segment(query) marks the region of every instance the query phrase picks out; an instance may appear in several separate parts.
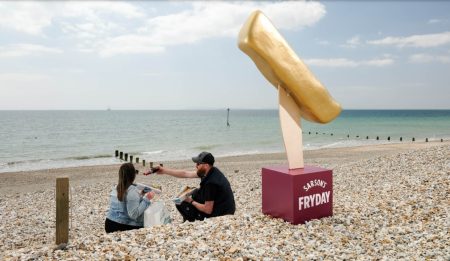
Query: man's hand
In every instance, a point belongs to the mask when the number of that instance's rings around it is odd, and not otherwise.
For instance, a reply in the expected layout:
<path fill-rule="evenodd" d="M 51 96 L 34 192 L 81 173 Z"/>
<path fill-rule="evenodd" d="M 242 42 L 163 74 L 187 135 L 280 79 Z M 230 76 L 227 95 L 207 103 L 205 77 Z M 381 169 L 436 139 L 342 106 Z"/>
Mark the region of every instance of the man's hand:
<path fill-rule="evenodd" d="M 186 202 L 192 204 L 192 203 L 194 200 L 193 201 L 192 196 L 188 196 L 190 197 L 187 197 L 183 200 Z"/>
<path fill-rule="evenodd" d="M 151 169 L 144 173 L 144 175 L 157 174 L 163 174 L 164 172 L 164 168 L 160 166 L 158 166 L 151 168 Z"/>

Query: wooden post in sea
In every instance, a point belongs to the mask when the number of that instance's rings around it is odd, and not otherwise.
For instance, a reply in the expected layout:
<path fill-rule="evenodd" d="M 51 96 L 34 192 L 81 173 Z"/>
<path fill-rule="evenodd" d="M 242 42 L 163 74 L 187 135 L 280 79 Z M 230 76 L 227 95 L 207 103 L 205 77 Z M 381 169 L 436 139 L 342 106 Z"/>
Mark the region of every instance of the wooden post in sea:
<path fill-rule="evenodd" d="M 62 243 L 68 243 L 69 231 L 69 177 L 61 177 L 56 179 L 56 244 L 58 245 Z"/>
<path fill-rule="evenodd" d="M 136 157 L 136 163 L 139 163 L 139 157 Z"/>
<path fill-rule="evenodd" d="M 134 156 L 130 155 L 130 163 L 133 163 L 133 157 Z"/>
<path fill-rule="evenodd" d="M 227 127 L 230 127 L 229 120 L 229 116 L 230 108 L 228 108 L 227 111 Z"/>
<path fill-rule="evenodd" d="M 153 168 L 153 162 L 150 162 L 150 168 Z"/>
<path fill-rule="evenodd" d="M 120 152 L 120 158 L 122 161 L 123 157 L 123 152 Z"/>
<path fill-rule="evenodd" d="M 117 158 L 119 155 L 119 151 L 117 150 L 115 150 L 115 157 Z"/>
<path fill-rule="evenodd" d="M 124 157 L 125 157 L 124 160 L 127 161 L 128 161 L 128 154 L 126 153 L 125 152 Z"/>
<path fill-rule="evenodd" d="M 142 160 L 143 166 L 145 166 L 145 159 Z"/>

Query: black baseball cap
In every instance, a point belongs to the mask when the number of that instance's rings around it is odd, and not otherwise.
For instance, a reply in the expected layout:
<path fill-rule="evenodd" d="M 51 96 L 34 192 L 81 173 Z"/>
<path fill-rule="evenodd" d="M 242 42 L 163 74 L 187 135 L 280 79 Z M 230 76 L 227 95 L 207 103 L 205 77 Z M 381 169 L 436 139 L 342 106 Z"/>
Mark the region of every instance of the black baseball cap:
<path fill-rule="evenodd" d="M 206 163 L 210 165 L 213 165 L 215 161 L 214 157 L 211 153 L 207 152 L 203 151 L 205 152 L 201 152 L 198 156 L 194 157 L 192 157 L 193 162 L 201 164 L 202 163 Z"/>

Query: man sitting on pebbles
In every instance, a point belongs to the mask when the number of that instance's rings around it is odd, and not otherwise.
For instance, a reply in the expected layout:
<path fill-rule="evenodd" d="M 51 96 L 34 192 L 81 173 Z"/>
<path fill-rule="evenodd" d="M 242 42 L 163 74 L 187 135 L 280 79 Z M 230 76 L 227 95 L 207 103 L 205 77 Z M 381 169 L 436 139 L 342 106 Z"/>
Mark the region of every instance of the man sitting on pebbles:
<path fill-rule="evenodd" d="M 217 168 L 213 166 L 215 161 L 214 156 L 208 152 L 202 152 L 196 157 L 191 158 L 195 164 L 196 162 L 196 171 L 175 170 L 163 167 L 156 167 L 153 171 L 159 174 L 165 174 L 180 178 L 200 178 L 201 180 L 199 189 L 190 196 L 185 199 L 180 205 L 175 205 L 183 217 L 183 222 L 187 220 L 191 222 L 198 220 L 203 220 L 206 218 L 221 216 L 235 213 L 235 205 L 234 196 L 229 182 L 222 172 Z M 149 171 L 145 175 L 151 174 L 153 172 Z"/>

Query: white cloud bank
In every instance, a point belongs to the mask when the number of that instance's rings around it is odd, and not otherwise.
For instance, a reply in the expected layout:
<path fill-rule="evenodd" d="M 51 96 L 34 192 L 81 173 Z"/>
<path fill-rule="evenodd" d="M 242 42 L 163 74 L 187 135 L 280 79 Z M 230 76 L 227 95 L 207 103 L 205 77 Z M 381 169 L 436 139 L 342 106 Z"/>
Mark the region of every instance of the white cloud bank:
<path fill-rule="evenodd" d="M 88 22 L 93 22 L 102 24 L 107 23 L 110 17 L 115 15 L 129 19 L 134 18 L 142 18 L 146 15 L 133 5 L 125 2 L 105 1 L 58 2 L 46 1 L 39 2 L 21 1 L 9 1 L 7 2 L 0 2 L 0 28 L 4 28 L 32 35 L 43 35 L 44 29 L 60 22 L 64 23 L 66 19 L 80 18 L 84 24 Z"/>
<path fill-rule="evenodd" d="M 340 46 L 347 48 L 354 48 L 358 47 L 361 43 L 360 37 L 356 35 L 357 36 L 354 36 L 346 41 L 346 43 Z"/>
<path fill-rule="evenodd" d="M 429 47 L 435 47 L 445 45 L 450 43 L 450 32 L 444 32 L 440 33 L 432 34 L 414 35 L 406 37 L 387 37 L 379 40 L 367 41 L 368 44 L 377 45 L 391 45 L 396 46 L 401 48 L 404 47 L 420 47 L 424 48 Z"/>
<path fill-rule="evenodd" d="M 420 64 L 425 63 L 440 62 L 438 63 L 450 64 L 450 55 L 445 55 L 439 56 L 422 53 L 418 54 L 411 55 L 408 60 L 412 63 L 418 63 Z"/>
<path fill-rule="evenodd" d="M 366 66 L 370 66 L 381 67 L 390 65 L 394 63 L 394 59 L 387 57 L 383 58 L 380 58 L 368 60 L 363 60 L 359 61 L 342 58 L 319 59 L 304 59 L 305 63 L 311 66 L 326 67 L 349 67 Z"/>
<path fill-rule="evenodd" d="M 298 1 L 278 2 L 176 2 L 171 4 L 187 6 L 181 10 L 167 15 L 152 16 L 155 10 L 136 2 L 96 1 L 58 2 L 0 2 L 0 29 L 5 29 L 36 36 L 46 37 L 47 29 L 59 30 L 66 37 L 76 40 L 75 44 L 79 51 L 90 52 L 96 52 L 105 57 L 119 54 L 138 53 L 156 53 L 164 51 L 168 46 L 194 43 L 205 39 L 217 37 L 236 37 L 241 26 L 253 10 L 260 9 L 273 21 L 277 28 L 287 30 L 297 30 L 314 24 L 322 18 L 326 12 L 323 4 L 316 2 L 302 2 Z"/>
<path fill-rule="evenodd" d="M 325 9 L 322 4 L 315 2 L 290 2 L 262 3 L 242 2 L 238 3 L 220 2 L 194 2 L 191 9 L 181 11 L 177 13 L 148 19 L 145 24 L 134 33 L 119 36 L 108 39 L 100 44 L 99 49 L 101 56 L 110 56 L 122 53 L 148 53 L 164 51 L 167 46 L 194 43 L 208 38 L 221 37 L 236 37 L 242 25 L 252 11 L 259 9 L 263 11 L 273 22 L 278 29 L 297 30 L 306 26 L 311 26 L 321 19 L 325 14 Z"/>
<path fill-rule="evenodd" d="M 40 45 L 28 44 L 14 44 L 12 45 L 0 46 L 0 57 L 17 57 L 34 55 L 51 54 L 59 54 L 63 52 L 63 51 L 57 48 L 52 48 Z"/>
<path fill-rule="evenodd" d="M 53 12 L 49 9 L 42 3 L 21 1 L 14 2 L 0 2 L 0 28 L 4 28 L 28 34 L 35 35 L 39 35 L 42 31 L 42 29 L 48 26 L 52 23 L 53 16 Z"/>

